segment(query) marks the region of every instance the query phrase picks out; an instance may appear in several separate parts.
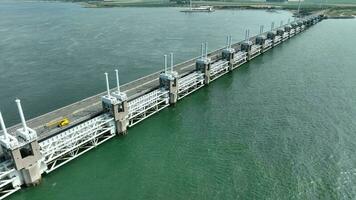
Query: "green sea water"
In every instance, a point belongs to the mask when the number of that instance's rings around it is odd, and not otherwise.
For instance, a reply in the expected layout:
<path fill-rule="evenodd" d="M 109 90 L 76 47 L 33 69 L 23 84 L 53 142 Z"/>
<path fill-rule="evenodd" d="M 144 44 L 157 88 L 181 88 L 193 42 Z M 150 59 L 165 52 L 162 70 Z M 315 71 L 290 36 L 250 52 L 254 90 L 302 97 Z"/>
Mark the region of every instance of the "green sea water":
<path fill-rule="evenodd" d="M 119 69 L 121 82 L 125 83 L 157 71 L 163 69 L 163 55 L 172 52 L 175 56 L 175 63 L 182 62 L 200 55 L 200 44 L 206 41 L 211 51 L 225 45 L 226 35 L 231 35 L 235 43 L 245 38 L 245 30 L 249 29 L 252 35 L 258 33 L 261 25 L 265 25 L 265 30 L 269 29 L 272 21 L 278 24 L 282 21 L 286 23 L 293 15 L 287 11 L 269 12 L 258 10 L 221 10 L 211 13 L 186 13 L 178 12 L 184 8 L 119 8 L 93 9 L 83 8 L 78 4 L 57 2 L 10 0 L 0 0 L 0 108 L 8 126 L 20 122 L 14 101 L 15 98 L 21 98 L 26 117 L 31 118 L 99 93 L 105 90 L 104 72 L 114 73 L 114 69 Z"/>
<path fill-rule="evenodd" d="M 10 197 L 11 200 L 63 200 L 126 199 L 130 200 L 147 199 L 192 199 L 196 200 L 215 199 L 301 199 L 356 199 L 356 193 L 356 78 L 356 40 L 355 36 L 356 20 L 325 20 L 304 32 L 231 73 L 224 76 L 179 102 L 173 107 L 168 108 L 130 129 L 127 136 L 114 138 L 95 149 L 44 177 L 42 183 L 38 187 L 24 189 Z M 209 33 L 213 39 L 215 31 Z M 174 44 L 180 46 L 180 41 Z"/>

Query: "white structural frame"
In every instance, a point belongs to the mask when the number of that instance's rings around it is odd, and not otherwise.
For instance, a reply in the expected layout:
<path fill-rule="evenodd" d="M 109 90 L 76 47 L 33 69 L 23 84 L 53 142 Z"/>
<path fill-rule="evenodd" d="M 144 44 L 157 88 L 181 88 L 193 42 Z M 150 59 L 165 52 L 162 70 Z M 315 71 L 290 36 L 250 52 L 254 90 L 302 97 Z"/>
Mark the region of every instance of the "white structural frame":
<path fill-rule="evenodd" d="M 304 31 L 305 30 L 305 26 L 304 23 L 301 27 L 301 31 Z"/>
<path fill-rule="evenodd" d="M 243 51 L 239 51 L 235 53 L 234 56 L 233 63 L 234 67 L 232 68 L 234 68 L 238 67 L 247 62 L 247 52 Z"/>
<path fill-rule="evenodd" d="M 289 36 L 290 38 L 289 32 L 284 32 L 282 36 L 282 41 L 284 41 L 288 40 Z"/>
<path fill-rule="evenodd" d="M 178 100 L 179 100 L 190 94 L 204 86 L 204 74 L 200 72 L 194 72 L 190 74 L 180 78 L 179 80 L 178 78 Z"/>
<path fill-rule="evenodd" d="M 212 64 L 211 63 L 210 73 L 211 81 L 215 80 L 223 75 L 228 72 L 229 72 L 229 61 L 225 60 L 220 60 L 216 62 Z"/>
<path fill-rule="evenodd" d="M 273 42 L 272 40 L 268 39 L 266 39 L 263 45 L 263 52 L 265 52 L 272 48 Z"/>
<path fill-rule="evenodd" d="M 274 45 L 272 46 L 276 46 L 280 44 L 281 44 L 281 36 L 277 35 L 276 35 L 274 39 Z"/>
<path fill-rule="evenodd" d="M 15 175 L 16 171 L 14 168 L 8 169 L 10 168 L 4 167 L 5 164 L 1 163 L 2 166 L 0 170 L 0 200 L 1 200 L 12 194 L 20 189 L 21 189 L 20 184 L 19 178 Z M 7 162 L 6 165 L 7 165 L 11 164 Z"/>
<path fill-rule="evenodd" d="M 103 114 L 94 118 L 67 130 L 59 134 L 49 138 L 39 143 L 43 161 L 47 166 L 46 173 L 49 173 L 61 166 L 72 160 L 76 158 L 82 154 L 90 150 L 100 144 L 115 136 L 115 128 L 114 119 L 107 114 Z"/>
<path fill-rule="evenodd" d="M 301 29 L 298 25 L 296 28 L 296 34 L 300 33 L 301 31 Z"/>
<path fill-rule="evenodd" d="M 129 127 L 131 127 L 152 115 L 163 109 L 168 106 L 169 106 L 169 91 L 158 89 L 155 90 L 135 99 L 128 102 L 128 111 Z"/>
<path fill-rule="evenodd" d="M 1 145 L 8 149 L 13 149 L 18 147 L 19 145 L 19 143 L 16 137 L 13 136 L 8 133 L 7 130 L 3 117 L 1 111 L 0 112 L 0 126 L 3 131 L 3 133 L 4 134 L 0 135 L 0 145 Z"/>
<path fill-rule="evenodd" d="M 261 45 L 257 45 L 255 44 L 251 46 L 250 55 L 249 61 L 250 60 L 256 57 L 261 54 Z"/>

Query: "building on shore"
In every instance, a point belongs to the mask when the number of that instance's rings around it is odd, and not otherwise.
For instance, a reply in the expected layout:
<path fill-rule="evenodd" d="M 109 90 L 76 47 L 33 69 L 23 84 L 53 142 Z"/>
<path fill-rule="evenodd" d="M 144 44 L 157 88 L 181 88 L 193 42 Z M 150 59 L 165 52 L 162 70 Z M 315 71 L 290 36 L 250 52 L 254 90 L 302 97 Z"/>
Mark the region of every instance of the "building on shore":
<path fill-rule="evenodd" d="M 288 2 L 288 0 L 266 0 L 266 2 Z"/>

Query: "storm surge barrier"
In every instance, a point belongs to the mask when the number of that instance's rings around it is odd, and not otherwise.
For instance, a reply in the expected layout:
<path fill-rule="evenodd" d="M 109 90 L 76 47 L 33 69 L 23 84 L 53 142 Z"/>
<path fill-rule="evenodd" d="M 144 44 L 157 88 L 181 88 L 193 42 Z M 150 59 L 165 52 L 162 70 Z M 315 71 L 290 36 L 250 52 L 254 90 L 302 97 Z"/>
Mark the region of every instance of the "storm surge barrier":
<path fill-rule="evenodd" d="M 170 68 L 168 67 L 167 56 L 164 57 L 164 71 L 157 72 L 120 86 L 118 73 L 116 69 L 116 87 L 110 90 L 109 75 L 105 72 L 106 84 L 106 92 L 94 96 L 35 118 L 26 121 L 22 108 L 20 100 L 16 100 L 19 113 L 21 119 L 21 123 L 7 129 L 0 111 L 0 122 L 2 130 L 0 137 L 1 152 L 0 165 L 0 200 L 19 190 L 24 185 L 28 186 L 39 184 L 42 176 L 52 172 L 60 167 L 117 135 L 126 135 L 129 128 L 167 107 L 175 104 L 180 100 L 203 87 L 208 85 L 213 81 L 268 51 L 324 19 L 322 15 L 313 15 L 275 28 L 273 24 L 270 31 L 263 33 L 263 27 L 258 36 L 250 37 L 246 32 L 246 40 L 232 44 L 231 37 L 227 37 L 227 43 L 225 47 L 208 53 L 208 45 L 203 43 L 201 47 L 201 56 L 176 65 L 173 64 L 173 54 L 170 54 Z M 58 124 L 54 123 L 57 119 L 61 119 Z"/>

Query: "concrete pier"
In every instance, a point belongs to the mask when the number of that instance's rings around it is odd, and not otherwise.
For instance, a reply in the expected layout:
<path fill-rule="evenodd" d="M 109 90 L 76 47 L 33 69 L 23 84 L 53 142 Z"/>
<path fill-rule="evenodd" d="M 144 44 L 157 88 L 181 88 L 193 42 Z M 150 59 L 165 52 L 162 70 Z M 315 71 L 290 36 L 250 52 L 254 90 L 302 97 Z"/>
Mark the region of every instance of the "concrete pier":
<path fill-rule="evenodd" d="M 178 100 L 178 78 L 179 80 L 178 72 L 173 69 L 174 68 L 173 59 L 173 53 L 170 54 L 171 62 L 170 70 L 167 70 L 167 62 L 166 58 L 168 57 L 165 57 L 165 70 L 162 74 L 161 72 L 159 79 L 160 83 L 160 87 L 161 89 L 169 91 L 169 103 L 172 105 L 176 104 Z"/>

